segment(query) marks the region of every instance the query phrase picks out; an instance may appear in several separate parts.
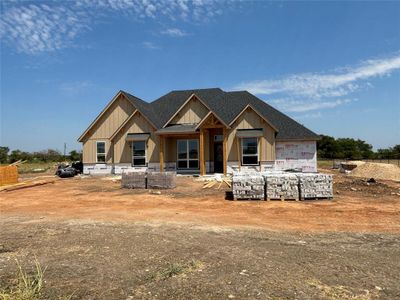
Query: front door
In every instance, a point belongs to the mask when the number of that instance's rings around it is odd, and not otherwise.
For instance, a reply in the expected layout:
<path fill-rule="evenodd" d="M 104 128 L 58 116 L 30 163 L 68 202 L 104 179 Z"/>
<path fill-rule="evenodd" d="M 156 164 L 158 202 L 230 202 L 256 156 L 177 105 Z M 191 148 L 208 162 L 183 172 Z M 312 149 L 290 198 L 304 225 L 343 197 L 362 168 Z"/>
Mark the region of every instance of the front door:
<path fill-rule="evenodd" d="M 223 146 L 222 142 L 214 142 L 214 173 L 223 173 Z"/>

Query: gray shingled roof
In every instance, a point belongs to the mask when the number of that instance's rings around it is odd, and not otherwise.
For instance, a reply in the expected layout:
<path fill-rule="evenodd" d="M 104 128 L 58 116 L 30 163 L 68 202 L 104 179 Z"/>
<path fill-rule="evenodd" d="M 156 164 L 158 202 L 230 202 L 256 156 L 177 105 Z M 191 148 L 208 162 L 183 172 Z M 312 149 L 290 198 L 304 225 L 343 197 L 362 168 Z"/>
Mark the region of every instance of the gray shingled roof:
<path fill-rule="evenodd" d="M 246 91 L 226 92 L 218 88 L 212 88 L 208 89 L 204 89 L 182 90 L 172 91 L 150 103 L 148 103 L 128 93 L 121 91 L 132 103 L 135 107 L 149 119 L 157 128 L 161 129 L 165 124 L 176 112 L 193 93 L 200 98 L 213 112 L 227 124 L 230 124 L 241 111 L 249 104 L 261 114 L 273 125 L 278 129 L 277 140 L 289 140 L 308 139 L 312 140 L 319 139 L 318 135 L 305 127 L 286 115 L 277 110 L 259 98 Z"/>
<path fill-rule="evenodd" d="M 192 133 L 196 132 L 196 125 L 194 124 L 177 124 L 175 125 L 167 126 L 167 127 L 159 129 L 155 132 L 158 134 L 163 133 L 163 134 L 170 133 L 183 134 L 188 133 Z"/>

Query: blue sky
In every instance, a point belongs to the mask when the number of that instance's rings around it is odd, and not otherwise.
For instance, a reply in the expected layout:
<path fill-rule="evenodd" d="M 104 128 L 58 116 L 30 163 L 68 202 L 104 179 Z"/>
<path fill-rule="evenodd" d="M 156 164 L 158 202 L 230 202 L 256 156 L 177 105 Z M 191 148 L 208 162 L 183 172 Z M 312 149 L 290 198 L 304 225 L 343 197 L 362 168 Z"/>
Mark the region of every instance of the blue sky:
<path fill-rule="evenodd" d="M 82 148 L 76 140 L 120 88 L 150 102 L 173 89 L 220 87 L 226 90 L 246 89 L 318 133 L 341 137 L 352 137 L 366 140 L 376 148 L 392 146 L 400 143 L 400 2 L 272 2 L 181 0 L 159 1 L 147 0 L 72 0 L 68 1 L 2 1 L 0 26 L 1 50 L 1 145 L 31 151 L 53 148 L 62 150 L 65 141 L 69 150 Z"/>

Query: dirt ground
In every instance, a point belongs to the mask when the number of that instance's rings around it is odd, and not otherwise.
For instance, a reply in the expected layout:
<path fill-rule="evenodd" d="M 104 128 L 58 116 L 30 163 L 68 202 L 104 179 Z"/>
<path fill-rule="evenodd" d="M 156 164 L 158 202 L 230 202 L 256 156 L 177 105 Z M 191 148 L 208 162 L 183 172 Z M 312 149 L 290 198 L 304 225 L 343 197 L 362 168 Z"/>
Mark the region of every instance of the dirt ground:
<path fill-rule="evenodd" d="M 19 260 L 24 268 L 32 268 L 35 255 L 45 270 L 45 299 L 56 299 L 61 295 L 72 295 L 72 299 L 308 299 L 400 299 L 400 238 L 400 183 L 386 181 L 370 184 L 365 180 L 334 174 L 334 200 L 309 201 L 225 201 L 225 190 L 202 189 L 202 184 L 189 177 L 178 177 L 178 188 L 154 194 L 146 190 L 121 190 L 118 183 L 98 178 L 83 178 L 63 179 L 52 184 L 14 191 L 0 193 L 0 286 L 5 288 L 12 285 L 16 270 L 15 258 Z"/>

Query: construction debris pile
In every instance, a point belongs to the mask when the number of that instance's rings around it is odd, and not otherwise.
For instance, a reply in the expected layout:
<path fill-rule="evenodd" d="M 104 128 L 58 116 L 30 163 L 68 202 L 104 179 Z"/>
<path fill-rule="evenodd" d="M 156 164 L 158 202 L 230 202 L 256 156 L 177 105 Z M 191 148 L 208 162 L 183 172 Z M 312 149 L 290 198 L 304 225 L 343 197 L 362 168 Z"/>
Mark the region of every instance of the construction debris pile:
<path fill-rule="evenodd" d="M 286 199 L 290 199 L 295 200 L 299 199 L 299 182 L 298 178 L 295 174 L 287 173 L 279 173 L 275 174 L 273 173 L 268 175 L 264 174 L 263 176 L 265 181 L 265 189 L 266 193 L 265 196 L 266 200 Z"/>
<path fill-rule="evenodd" d="M 131 172 L 129 173 L 123 173 L 121 179 L 121 188 L 138 189 L 171 189 L 176 187 L 176 172 Z"/>
<path fill-rule="evenodd" d="M 232 191 L 234 200 L 243 199 L 286 200 L 324 199 L 329 199 L 333 198 L 333 184 L 332 175 L 315 173 L 299 173 L 279 172 L 256 173 L 234 173 L 232 180 Z"/>
<path fill-rule="evenodd" d="M 332 175 L 324 174 L 317 174 L 309 173 L 311 174 L 304 173 L 306 174 L 301 174 L 297 175 L 299 182 L 300 200 L 312 199 L 325 198 L 333 198 L 333 184 Z"/>
<path fill-rule="evenodd" d="M 255 173 L 251 174 L 237 174 L 233 176 L 232 181 L 232 190 L 234 199 L 265 199 L 265 183 L 264 178 L 262 175 Z"/>

